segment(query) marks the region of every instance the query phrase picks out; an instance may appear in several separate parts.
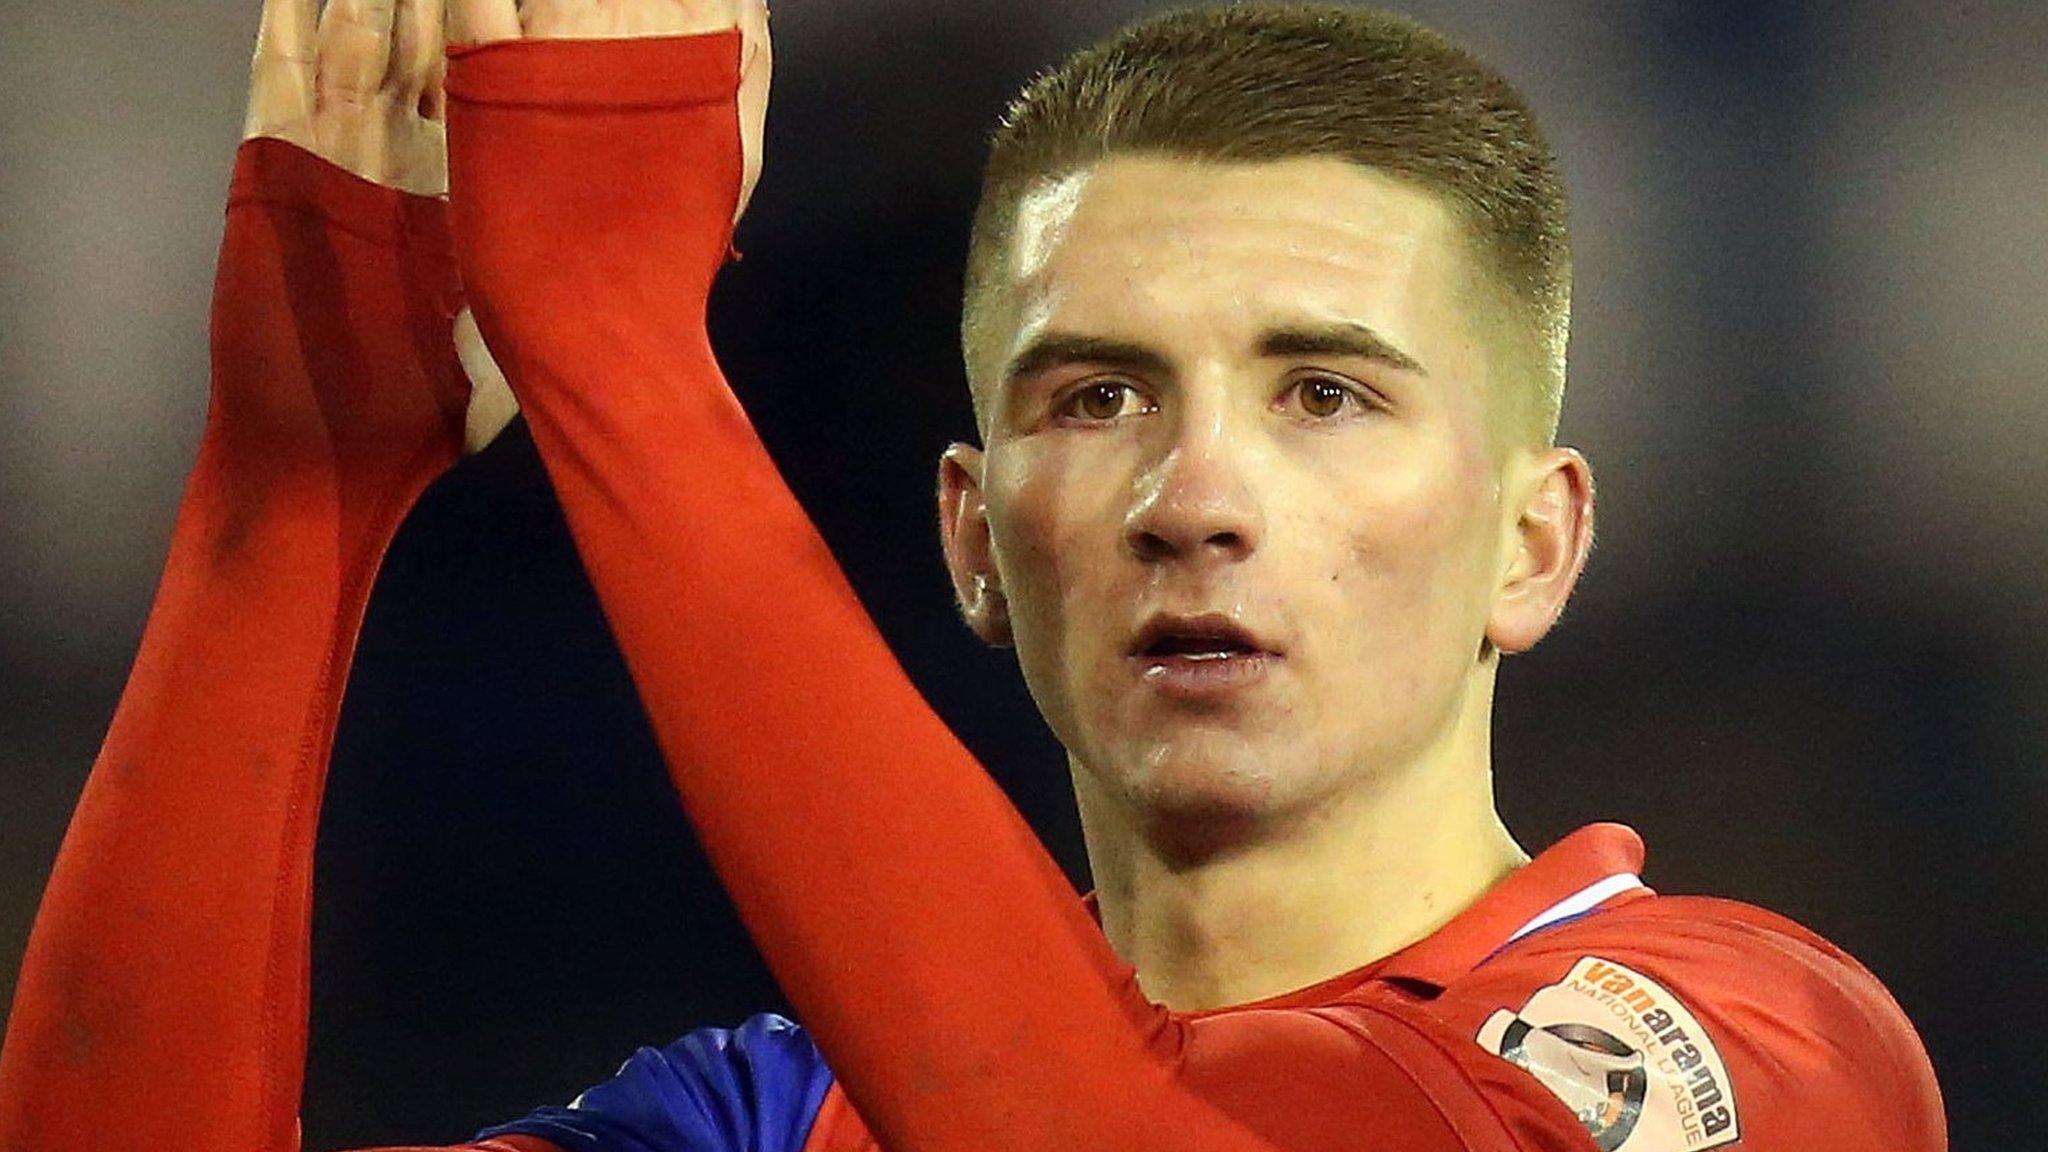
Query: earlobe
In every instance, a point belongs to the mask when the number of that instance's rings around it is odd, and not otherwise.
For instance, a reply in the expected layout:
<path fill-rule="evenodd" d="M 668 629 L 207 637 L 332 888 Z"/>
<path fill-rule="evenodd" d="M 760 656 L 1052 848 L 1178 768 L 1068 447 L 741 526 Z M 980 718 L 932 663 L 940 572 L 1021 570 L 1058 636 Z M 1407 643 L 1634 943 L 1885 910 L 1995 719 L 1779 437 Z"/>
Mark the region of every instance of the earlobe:
<path fill-rule="evenodd" d="M 939 527 L 946 564 L 962 617 L 972 631 L 985 642 L 998 647 L 1009 647 L 1012 638 L 1008 607 L 995 564 L 982 480 L 983 452 L 970 445 L 955 442 L 941 456 L 938 480 Z"/>
<path fill-rule="evenodd" d="M 1594 490 L 1590 467 L 1582 455 L 1570 448 L 1552 448 L 1538 457 L 1527 482 L 1518 489 L 1523 495 L 1517 517 L 1509 529 L 1505 568 L 1486 630 L 1487 641 L 1504 653 L 1518 653 L 1536 645 L 1558 619 L 1576 584 L 1591 548 L 1594 516 Z"/>

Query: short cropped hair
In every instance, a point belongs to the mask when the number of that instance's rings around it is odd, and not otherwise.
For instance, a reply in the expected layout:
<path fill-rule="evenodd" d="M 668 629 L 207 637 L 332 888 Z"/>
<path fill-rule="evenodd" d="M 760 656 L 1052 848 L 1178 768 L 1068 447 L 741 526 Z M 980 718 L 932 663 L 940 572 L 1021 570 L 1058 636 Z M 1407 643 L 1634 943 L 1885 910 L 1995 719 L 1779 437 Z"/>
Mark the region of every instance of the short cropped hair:
<path fill-rule="evenodd" d="M 1142 19 L 1035 78 L 1011 104 L 995 132 L 971 234 L 961 334 L 978 414 L 988 392 L 976 360 L 996 333 L 996 294 L 1005 286 L 1019 205 L 1030 192 L 1114 155 L 1150 155 L 1199 161 L 1255 162 L 1304 157 L 1339 157 L 1405 181 L 1439 197 L 1461 228 L 1511 326 L 1518 354 L 1527 358 L 1510 402 L 1513 421 L 1547 444 L 1555 434 L 1564 383 L 1571 280 L 1565 193 L 1552 151 L 1527 105 L 1508 80 L 1465 49 L 1405 16 L 1332 4 L 1246 3 L 1172 12 Z"/>

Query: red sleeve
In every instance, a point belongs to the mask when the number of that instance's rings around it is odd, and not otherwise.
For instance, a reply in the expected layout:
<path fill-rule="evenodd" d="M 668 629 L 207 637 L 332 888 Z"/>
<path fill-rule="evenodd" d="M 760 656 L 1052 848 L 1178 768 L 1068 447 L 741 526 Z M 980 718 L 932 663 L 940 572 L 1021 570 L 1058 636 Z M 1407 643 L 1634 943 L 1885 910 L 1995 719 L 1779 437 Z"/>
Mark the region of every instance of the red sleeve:
<path fill-rule="evenodd" d="M 1660 896 L 1532 937 L 1455 982 L 1427 1008 L 1447 1051 L 1467 1066 L 1520 1139 L 1569 1130 L 1585 1115 L 1619 1152 L 1707 1152 L 1727 1146 L 1751 1152 L 1800 1152 L 1816 1149 L 1940 1152 L 1947 1147 L 1944 1110 L 1930 1063 L 1910 1023 L 1876 978 L 1836 947 L 1784 918 L 1731 901 Z"/>
<path fill-rule="evenodd" d="M 281 1152 L 298 1147 L 297 1115 L 306 1046 L 310 888 L 317 815 L 337 711 L 370 586 L 387 544 L 418 493 L 459 457 L 466 389 L 450 336 L 460 290 L 443 205 L 359 181 L 288 143 L 260 138 L 238 151 L 212 304 L 213 378 L 203 441 L 178 514 L 167 563 L 132 672 L 61 849 L 27 948 L 0 1061 L 0 1148 L 20 1152 L 177 1147 L 222 1152 Z M 548 1152 L 545 1144 L 505 1142 L 497 1152 Z"/>
<path fill-rule="evenodd" d="M 481 328 L 514 387 L 691 818 L 755 939 L 860 1113 L 885 1148 L 938 1150 L 1443 1149 L 1467 1146 L 1417 1082 L 1373 1038 L 1315 1021 L 1284 1020 L 1194 1048 L 1184 1027 L 1146 1000 L 1033 833 L 907 681 L 723 383 L 705 333 L 705 299 L 727 251 L 741 165 L 735 96 L 740 38 L 727 35 L 603 41 L 513 41 L 449 51 L 451 182 L 458 250 Z"/>

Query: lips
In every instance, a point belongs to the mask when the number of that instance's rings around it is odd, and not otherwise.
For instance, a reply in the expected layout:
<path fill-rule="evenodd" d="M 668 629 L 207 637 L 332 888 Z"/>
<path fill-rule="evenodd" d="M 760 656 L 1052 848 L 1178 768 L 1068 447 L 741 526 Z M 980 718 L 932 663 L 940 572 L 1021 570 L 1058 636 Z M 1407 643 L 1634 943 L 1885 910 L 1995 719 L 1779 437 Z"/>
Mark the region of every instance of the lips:
<path fill-rule="evenodd" d="M 1226 615 L 1219 613 L 1184 615 L 1161 613 L 1150 618 L 1134 638 L 1128 654 L 1136 657 L 1157 659 L 1173 657 L 1197 660 L 1281 654 L 1275 645 Z"/>
<path fill-rule="evenodd" d="M 1197 615 L 1156 614 L 1140 629 L 1129 650 L 1128 661 L 1140 682 L 1166 699 L 1207 710 L 1248 698 L 1251 692 L 1265 682 L 1283 657 L 1273 642 L 1224 614 L 1213 613 Z"/>

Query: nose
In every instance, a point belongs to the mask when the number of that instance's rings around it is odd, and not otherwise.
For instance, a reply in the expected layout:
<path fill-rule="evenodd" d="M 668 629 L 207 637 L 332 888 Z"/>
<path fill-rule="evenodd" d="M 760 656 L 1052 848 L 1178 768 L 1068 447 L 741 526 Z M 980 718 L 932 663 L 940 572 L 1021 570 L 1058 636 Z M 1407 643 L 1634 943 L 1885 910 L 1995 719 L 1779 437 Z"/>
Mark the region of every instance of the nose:
<path fill-rule="evenodd" d="M 1204 566 L 1246 559 L 1260 544 L 1264 521 L 1251 475 L 1256 465 L 1249 444 L 1228 426 L 1220 413 L 1200 416 L 1192 411 L 1164 452 L 1137 480 L 1134 502 L 1125 520 L 1125 545 L 1134 556 L 1149 563 L 1180 562 Z"/>

